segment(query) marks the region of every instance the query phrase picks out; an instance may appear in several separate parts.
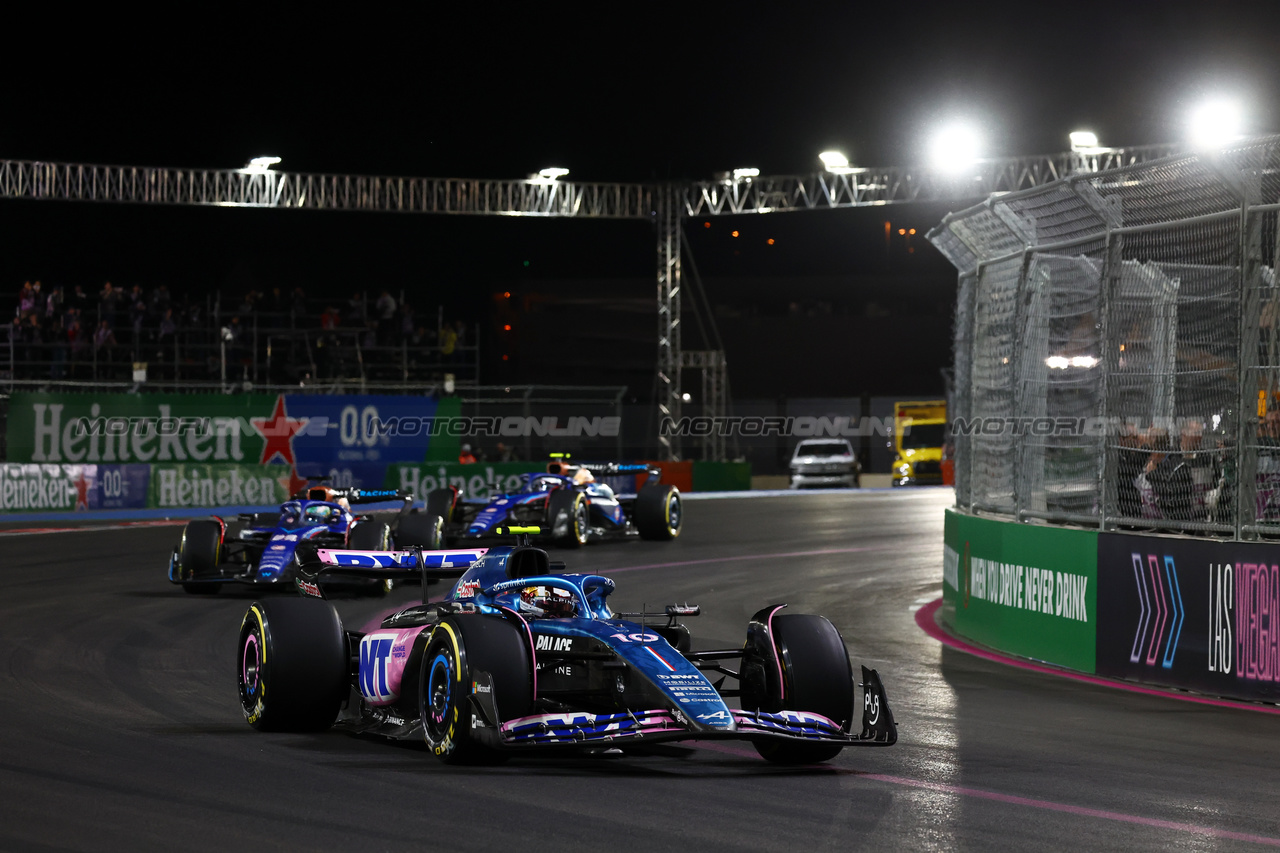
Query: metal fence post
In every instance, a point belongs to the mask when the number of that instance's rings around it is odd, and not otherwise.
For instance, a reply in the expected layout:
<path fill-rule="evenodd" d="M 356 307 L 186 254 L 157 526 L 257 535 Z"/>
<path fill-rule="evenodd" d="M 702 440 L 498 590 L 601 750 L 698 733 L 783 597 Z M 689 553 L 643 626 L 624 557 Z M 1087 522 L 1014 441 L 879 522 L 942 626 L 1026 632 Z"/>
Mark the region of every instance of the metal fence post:
<path fill-rule="evenodd" d="M 1256 375 L 1254 365 L 1258 359 L 1258 337 L 1260 328 L 1261 235 L 1262 229 L 1261 216 L 1250 210 L 1250 201 L 1257 188 L 1249 186 L 1244 194 L 1241 207 L 1240 264 L 1237 337 L 1236 344 L 1239 411 L 1237 419 L 1236 460 L 1236 498 L 1234 527 L 1236 539 L 1257 538 L 1257 531 L 1251 530 L 1257 523 L 1256 491 L 1257 487 L 1256 414 L 1257 381 L 1250 388 L 1250 379 Z"/>

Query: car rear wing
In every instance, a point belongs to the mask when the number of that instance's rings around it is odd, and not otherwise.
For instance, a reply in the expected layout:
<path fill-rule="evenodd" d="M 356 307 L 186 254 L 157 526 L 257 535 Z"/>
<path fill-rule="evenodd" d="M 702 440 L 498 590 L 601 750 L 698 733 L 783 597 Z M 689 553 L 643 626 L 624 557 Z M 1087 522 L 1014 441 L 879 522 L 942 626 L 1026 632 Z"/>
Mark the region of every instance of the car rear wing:
<path fill-rule="evenodd" d="M 571 461 L 567 454 L 552 454 L 552 459 L 548 466 L 548 472 L 571 476 L 579 470 L 586 469 L 596 475 L 609 476 L 631 474 L 647 474 L 649 478 L 648 483 L 660 482 L 661 470 L 658 466 L 645 463 L 611 461 L 607 462 L 593 462 Z"/>
<path fill-rule="evenodd" d="M 302 567 L 299 572 L 298 588 L 303 594 L 321 598 L 317 581 L 332 579 L 344 579 L 394 580 L 421 577 L 426 597 L 426 581 L 458 578 L 487 553 L 487 548 L 428 550 L 415 547 L 407 549 L 387 551 L 344 549 L 317 549 L 316 560 Z"/>

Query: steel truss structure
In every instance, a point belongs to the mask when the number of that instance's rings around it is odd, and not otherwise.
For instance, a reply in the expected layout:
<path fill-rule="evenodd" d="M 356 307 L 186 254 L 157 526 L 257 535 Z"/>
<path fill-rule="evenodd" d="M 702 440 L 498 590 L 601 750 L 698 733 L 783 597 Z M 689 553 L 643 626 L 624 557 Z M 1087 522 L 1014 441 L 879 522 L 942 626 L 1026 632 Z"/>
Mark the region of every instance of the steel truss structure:
<path fill-rule="evenodd" d="M 997 193 L 1028 190 L 1071 175 L 1137 164 L 1174 153 L 1170 144 L 979 161 L 958 176 L 923 167 L 862 168 L 797 176 L 727 178 L 716 182 L 646 184 L 577 182 L 533 177 L 522 180 L 501 180 L 312 174 L 256 168 L 221 170 L 75 164 L 0 159 L 0 198 L 314 210 L 613 219 L 651 219 L 657 224 L 658 372 L 660 418 L 680 418 L 683 401 L 682 368 L 703 369 L 703 406 L 708 413 L 725 414 L 727 375 L 723 351 L 700 351 L 686 359 L 681 342 L 681 252 L 683 219 L 692 217 L 840 208 L 932 201 L 967 202 Z M 683 455 L 678 436 L 659 436 L 663 454 L 674 461 Z M 723 439 L 703 441 L 706 459 L 724 459 Z"/>

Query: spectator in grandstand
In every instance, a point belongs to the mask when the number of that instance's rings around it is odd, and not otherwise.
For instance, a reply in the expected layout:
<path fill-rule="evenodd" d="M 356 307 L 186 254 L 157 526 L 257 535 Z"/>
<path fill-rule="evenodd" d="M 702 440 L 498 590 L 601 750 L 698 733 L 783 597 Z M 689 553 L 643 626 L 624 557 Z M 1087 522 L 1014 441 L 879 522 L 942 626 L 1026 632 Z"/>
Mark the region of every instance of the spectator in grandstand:
<path fill-rule="evenodd" d="M 32 313 L 34 309 L 35 298 L 31 283 L 29 281 L 24 283 L 19 294 L 17 309 L 15 313 L 15 317 L 20 318 L 24 318 Z"/>
<path fill-rule="evenodd" d="M 1280 520 L 1280 409 L 1269 408 L 1257 427 L 1256 498 L 1255 508 L 1258 521 L 1273 521 Z"/>
<path fill-rule="evenodd" d="M 477 463 L 477 459 L 472 450 L 470 444 L 462 444 L 460 448 L 460 454 L 458 460 L 459 464 L 473 464 Z"/>
<path fill-rule="evenodd" d="M 66 296 L 65 303 L 65 307 L 69 310 L 75 310 L 78 315 L 82 317 L 84 312 L 89 306 L 88 298 L 85 293 L 82 285 L 76 284 L 71 293 Z"/>
<path fill-rule="evenodd" d="M 82 326 L 81 311 L 77 308 L 68 308 L 66 313 L 67 323 L 66 327 L 73 373 L 77 372 L 77 363 L 86 360 L 89 347 L 89 335 Z"/>
<path fill-rule="evenodd" d="M 167 285 L 161 283 L 152 290 L 148 303 L 148 309 L 149 313 L 158 319 L 164 316 L 165 311 L 172 307 L 172 298 L 169 292 Z"/>
<path fill-rule="evenodd" d="M 513 449 L 502 442 L 498 442 L 496 446 L 492 461 L 501 463 L 519 461 Z"/>
<path fill-rule="evenodd" d="M 102 319 L 94 335 L 94 349 L 99 360 L 108 362 L 112 361 L 117 342 L 112 329 L 107 319 Z"/>
<path fill-rule="evenodd" d="M 1183 456 L 1173 445 L 1173 439 L 1163 430 L 1153 430 L 1152 443 L 1153 451 L 1144 469 L 1144 473 L 1153 493 L 1158 516 L 1167 520 L 1182 521 L 1195 520 L 1193 509 L 1193 482 L 1190 469 L 1187 465 Z"/>
<path fill-rule="evenodd" d="M 405 302 L 400 305 L 399 314 L 399 340 L 406 341 L 412 341 L 414 334 L 414 312 L 412 306 Z"/>
<path fill-rule="evenodd" d="M 147 306 L 142 287 L 135 283 L 129 295 L 129 315 L 132 331 L 131 343 L 135 353 L 143 335 L 143 330 L 147 317 Z"/>
<path fill-rule="evenodd" d="M 45 305 L 45 317 L 52 319 L 56 319 L 61 318 L 63 311 L 64 295 L 63 297 L 63 289 L 60 285 L 53 287 L 46 298 Z"/>
<path fill-rule="evenodd" d="M 398 306 L 395 298 L 384 288 L 380 293 L 375 305 L 375 311 L 377 318 L 377 337 L 379 345 L 386 346 L 392 343 L 394 332 L 394 320 Z"/>
<path fill-rule="evenodd" d="M 348 301 L 347 310 L 345 318 L 345 324 L 358 327 L 365 327 L 366 317 L 365 292 L 362 290 L 355 292 Z"/>
<path fill-rule="evenodd" d="M 177 325 L 172 308 L 167 308 L 159 323 L 157 341 L 159 357 L 162 361 L 172 350 L 177 329 Z"/>
<path fill-rule="evenodd" d="M 446 323 L 441 332 L 439 340 L 439 347 L 443 364 L 452 364 L 454 360 L 455 350 L 458 344 L 458 336 L 454 327 Z"/>
<path fill-rule="evenodd" d="M 108 280 L 99 294 L 98 315 L 100 320 L 106 322 L 109 327 L 114 326 L 121 294 Z"/>
<path fill-rule="evenodd" d="M 42 283 L 39 279 L 32 283 L 32 290 L 33 304 L 32 313 L 38 317 L 43 319 L 46 315 L 46 295 L 42 291 Z"/>
<path fill-rule="evenodd" d="M 1144 436 L 1139 428 L 1132 424 L 1123 424 L 1116 446 L 1117 482 L 1117 511 L 1120 517 L 1130 519 L 1141 517 L 1142 503 L 1138 480 L 1148 456 Z"/>

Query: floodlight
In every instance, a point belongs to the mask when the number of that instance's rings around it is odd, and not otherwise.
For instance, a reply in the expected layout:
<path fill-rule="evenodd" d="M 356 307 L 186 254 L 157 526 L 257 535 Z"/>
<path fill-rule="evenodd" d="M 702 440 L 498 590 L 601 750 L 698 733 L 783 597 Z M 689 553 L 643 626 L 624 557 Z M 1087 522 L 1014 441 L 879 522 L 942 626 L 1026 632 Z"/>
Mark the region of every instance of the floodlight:
<path fill-rule="evenodd" d="M 538 174 L 543 178 L 551 180 L 555 180 L 569 174 L 569 169 L 560 167 L 549 167 L 540 170 Z"/>
<path fill-rule="evenodd" d="M 1077 151 L 1084 149 L 1090 149 L 1099 147 L 1097 135 L 1090 131 L 1076 131 L 1069 134 L 1069 139 L 1072 150 Z"/>
<path fill-rule="evenodd" d="M 735 181 L 741 180 L 745 178 L 751 178 L 758 177 L 760 173 L 758 168 L 752 168 L 743 168 L 733 169 L 732 176 Z"/>
<path fill-rule="evenodd" d="M 841 152 L 832 150 L 822 152 L 818 155 L 825 168 L 830 171 L 847 168 L 849 164 L 848 158 Z"/>
<path fill-rule="evenodd" d="M 1191 111 L 1188 126 L 1189 141 L 1196 149 L 1208 149 L 1219 148 L 1242 137 L 1243 113 L 1239 103 L 1224 98 L 1203 103 Z"/>
<path fill-rule="evenodd" d="M 934 166 L 942 171 L 950 173 L 958 173 L 978 160 L 981 147 L 981 141 L 977 132 L 970 126 L 963 124 L 952 124 L 940 129 L 933 139 L 930 149 L 930 158 Z"/>

